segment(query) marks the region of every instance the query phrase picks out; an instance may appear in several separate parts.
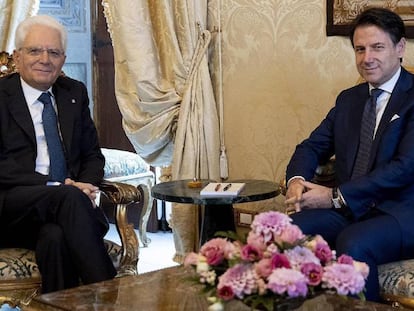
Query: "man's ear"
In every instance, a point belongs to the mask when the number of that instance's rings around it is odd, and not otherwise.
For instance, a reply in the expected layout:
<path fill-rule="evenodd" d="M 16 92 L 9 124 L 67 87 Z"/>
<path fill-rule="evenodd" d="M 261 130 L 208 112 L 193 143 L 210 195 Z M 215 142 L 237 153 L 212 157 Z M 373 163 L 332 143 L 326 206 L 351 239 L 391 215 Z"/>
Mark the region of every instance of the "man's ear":
<path fill-rule="evenodd" d="M 17 70 L 19 67 L 20 57 L 21 57 L 19 52 L 15 49 L 13 52 L 12 56 L 13 58 L 14 63 L 16 67 Z"/>
<path fill-rule="evenodd" d="M 406 40 L 403 36 L 403 38 L 401 38 L 399 42 L 398 42 L 396 46 L 397 50 L 397 54 L 398 53 L 400 58 L 402 58 L 404 56 L 406 44 Z"/>

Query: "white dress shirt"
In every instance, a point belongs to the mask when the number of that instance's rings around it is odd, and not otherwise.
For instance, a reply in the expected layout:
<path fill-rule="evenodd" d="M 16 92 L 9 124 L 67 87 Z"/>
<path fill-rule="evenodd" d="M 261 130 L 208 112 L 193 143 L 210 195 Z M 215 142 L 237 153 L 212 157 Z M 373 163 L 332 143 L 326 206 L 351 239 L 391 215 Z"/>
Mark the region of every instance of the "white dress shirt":
<path fill-rule="evenodd" d="M 50 163 L 48 150 L 42 121 L 43 103 L 38 100 L 38 99 L 42 92 L 34 88 L 29 85 L 22 79 L 21 80 L 22 86 L 27 105 L 30 112 L 34 127 L 37 147 L 37 151 L 35 171 L 41 174 L 45 175 L 49 175 L 49 167 Z M 55 101 L 50 88 L 48 91 L 52 94 L 51 99 L 52 99 L 52 103 L 56 111 Z"/>

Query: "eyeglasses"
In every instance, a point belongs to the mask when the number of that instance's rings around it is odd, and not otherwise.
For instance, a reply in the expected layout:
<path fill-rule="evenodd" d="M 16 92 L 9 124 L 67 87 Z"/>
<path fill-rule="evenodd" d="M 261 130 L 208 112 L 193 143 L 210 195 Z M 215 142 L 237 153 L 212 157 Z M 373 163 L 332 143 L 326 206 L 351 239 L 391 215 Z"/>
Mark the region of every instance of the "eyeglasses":
<path fill-rule="evenodd" d="M 58 59 L 62 57 L 65 54 L 64 51 L 62 51 L 58 49 L 49 48 L 35 47 L 23 47 L 18 50 L 25 50 L 27 54 L 33 57 L 38 57 L 40 56 L 46 51 L 49 57 L 54 59 Z"/>

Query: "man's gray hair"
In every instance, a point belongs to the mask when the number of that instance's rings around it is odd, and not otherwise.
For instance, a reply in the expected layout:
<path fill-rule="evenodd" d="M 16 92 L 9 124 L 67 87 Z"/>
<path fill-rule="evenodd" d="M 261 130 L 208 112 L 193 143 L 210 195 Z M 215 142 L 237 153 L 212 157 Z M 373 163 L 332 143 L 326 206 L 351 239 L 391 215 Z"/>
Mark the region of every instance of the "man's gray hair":
<path fill-rule="evenodd" d="M 16 49 L 22 48 L 27 35 L 31 28 L 36 25 L 41 25 L 46 26 L 52 28 L 56 30 L 60 33 L 61 43 L 64 52 L 66 52 L 67 44 L 67 31 L 65 27 L 54 18 L 50 16 L 46 15 L 36 15 L 28 18 L 22 21 L 18 26 L 16 30 L 15 37 L 15 45 Z"/>

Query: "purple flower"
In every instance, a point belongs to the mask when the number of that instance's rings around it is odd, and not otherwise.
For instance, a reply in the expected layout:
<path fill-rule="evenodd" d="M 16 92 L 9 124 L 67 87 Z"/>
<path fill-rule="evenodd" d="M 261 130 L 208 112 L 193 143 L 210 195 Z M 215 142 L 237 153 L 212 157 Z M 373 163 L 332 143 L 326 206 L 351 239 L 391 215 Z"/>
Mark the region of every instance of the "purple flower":
<path fill-rule="evenodd" d="M 284 251 L 292 267 L 297 270 L 300 270 L 302 264 L 311 262 L 316 264 L 320 264 L 320 261 L 311 250 L 305 247 L 301 246 L 297 246 L 292 249 Z"/>
<path fill-rule="evenodd" d="M 259 278 L 254 270 L 253 265 L 249 264 L 237 264 L 227 270 L 224 274 L 219 277 L 219 281 L 217 287 L 219 294 L 222 289 L 227 288 L 224 290 L 229 291 L 229 287 L 233 293 L 237 298 L 242 299 L 245 295 L 249 295 L 257 292 L 257 282 Z"/>
<path fill-rule="evenodd" d="M 275 236 L 280 235 L 283 230 L 290 224 L 291 218 L 288 216 L 279 212 L 273 211 L 265 212 L 256 215 L 251 225 L 252 232 L 263 237 L 265 244 L 273 240 Z"/>
<path fill-rule="evenodd" d="M 323 270 L 322 266 L 314 263 L 306 263 L 302 265 L 301 271 L 308 279 L 308 284 L 312 286 L 316 286 L 320 284 L 321 280 L 322 280 Z"/>
<path fill-rule="evenodd" d="M 216 287 L 213 296 L 209 297 L 209 303 L 222 308 L 224 302 L 234 299 L 243 300 L 247 298 L 253 303 L 260 303 L 262 296 L 273 296 L 277 299 L 300 297 L 307 297 L 309 290 L 315 291 L 324 290 L 335 291 L 340 295 L 353 295 L 362 293 L 370 269 L 366 263 L 356 261 L 348 255 L 341 255 L 337 260 L 335 250 L 331 249 L 327 242 L 319 234 L 313 237 L 304 235 L 298 226 L 291 224 L 291 220 L 287 215 L 274 211 L 257 214 L 247 237 L 247 244 L 241 240 L 236 240 L 232 242 L 222 238 L 215 238 L 205 243 L 198 254 L 192 253 L 185 258 L 185 264 L 194 266 L 200 283 L 204 285 L 206 290 L 211 293 L 210 289 Z"/>
<path fill-rule="evenodd" d="M 363 290 L 365 284 L 364 279 L 361 273 L 356 270 L 353 265 L 335 263 L 331 265 L 324 268 L 324 272 L 322 277 L 323 287 L 335 289 L 339 295 L 358 294 Z"/>
<path fill-rule="evenodd" d="M 268 289 L 277 294 L 281 295 L 286 294 L 290 297 L 300 297 L 298 296 L 306 297 L 308 291 L 307 284 L 307 278 L 300 272 L 296 270 L 288 269 L 284 268 L 280 268 L 274 270 L 268 279 Z"/>

